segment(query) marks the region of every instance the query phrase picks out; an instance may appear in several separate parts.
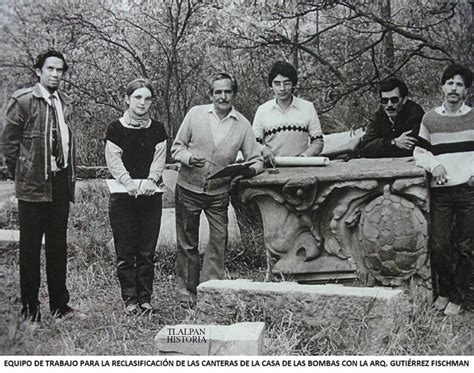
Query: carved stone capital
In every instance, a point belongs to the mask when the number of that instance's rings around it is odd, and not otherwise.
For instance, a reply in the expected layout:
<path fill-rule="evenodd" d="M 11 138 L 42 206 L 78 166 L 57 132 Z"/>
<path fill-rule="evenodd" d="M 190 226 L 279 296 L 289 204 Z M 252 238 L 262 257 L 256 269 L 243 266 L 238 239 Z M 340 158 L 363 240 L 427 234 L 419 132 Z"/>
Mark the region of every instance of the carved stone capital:
<path fill-rule="evenodd" d="M 255 203 L 261 212 L 265 247 L 275 260 L 274 271 L 292 275 L 301 280 L 330 280 L 351 279 L 363 284 L 400 285 L 414 279 L 429 287 L 430 275 L 427 244 L 428 189 L 424 173 L 403 160 L 376 160 L 375 167 L 356 174 L 350 164 L 336 164 L 333 169 L 308 170 L 309 176 L 302 169 L 290 170 L 286 169 L 278 175 L 272 175 L 245 185 L 240 194 L 242 203 Z M 362 168 L 370 160 L 358 160 L 356 166 Z"/>

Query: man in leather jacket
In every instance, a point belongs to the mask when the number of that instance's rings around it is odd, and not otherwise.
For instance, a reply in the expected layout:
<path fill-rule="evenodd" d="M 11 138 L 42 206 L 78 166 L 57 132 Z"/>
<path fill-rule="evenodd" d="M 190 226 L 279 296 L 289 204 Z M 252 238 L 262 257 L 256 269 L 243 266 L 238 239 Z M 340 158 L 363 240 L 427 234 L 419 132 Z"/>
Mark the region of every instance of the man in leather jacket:
<path fill-rule="evenodd" d="M 408 99 L 408 88 L 404 82 L 396 78 L 391 78 L 382 82 L 380 86 L 380 107 L 376 113 L 368 126 L 365 134 L 361 140 L 358 149 L 361 157 L 368 158 L 376 158 L 409 157 L 413 155 L 413 150 L 417 141 L 417 137 L 420 125 L 424 112 L 420 105 Z"/>
<path fill-rule="evenodd" d="M 67 227 L 70 201 L 74 201 L 75 173 L 75 162 L 73 136 L 70 126 L 70 116 L 71 100 L 64 94 L 58 90 L 63 74 L 68 70 L 63 54 L 54 50 L 50 50 L 37 56 L 34 68 L 39 81 L 35 86 L 17 91 L 13 94 L 6 108 L 5 124 L 2 136 L 3 150 L 6 165 L 11 176 L 15 181 L 15 191 L 18 202 L 20 233 L 20 283 L 22 307 L 21 313 L 26 320 L 33 322 L 41 321 L 39 294 L 40 280 L 40 255 L 43 234 L 45 237 L 46 268 L 50 310 L 54 318 L 61 319 L 72 317 L 83 319 L 86 315 L 68 306 L 69 294 L 66 284 L 67 240 Z"/>

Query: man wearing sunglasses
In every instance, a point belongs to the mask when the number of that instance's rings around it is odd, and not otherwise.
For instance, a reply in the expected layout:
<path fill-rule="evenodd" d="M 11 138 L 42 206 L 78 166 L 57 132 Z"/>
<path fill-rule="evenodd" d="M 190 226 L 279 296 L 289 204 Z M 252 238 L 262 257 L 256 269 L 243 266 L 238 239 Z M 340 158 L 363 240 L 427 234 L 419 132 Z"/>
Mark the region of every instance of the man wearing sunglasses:
<path fill-rule="evenodd" d="M 419 128 L 424 112 L 420 105 L 408 99 L 408 88 L 404 82 L 396 78 L 391 78 L 382 82 L 380 86 L 380 107 L 369 125 L 359 145 L 359 150 L 361 157 L 367 158 L 402 157 L 407 157 L 412 156 L 414 147 L 416 145 Z"/>

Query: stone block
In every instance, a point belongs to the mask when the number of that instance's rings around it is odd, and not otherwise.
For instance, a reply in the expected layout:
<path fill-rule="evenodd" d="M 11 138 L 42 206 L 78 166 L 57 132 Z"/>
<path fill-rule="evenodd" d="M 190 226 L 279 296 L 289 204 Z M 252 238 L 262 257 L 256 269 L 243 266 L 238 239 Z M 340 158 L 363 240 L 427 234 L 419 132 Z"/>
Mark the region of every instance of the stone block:
<path fill-rule="evenodd" d="M 223 324 L 231 323 L 238 319 L 264 320 L 269 316 L 275 323 L 291 314 L 292 319 L 308 327 L 326 327 L 330 325 L 339 325 L 343 322 L 348 330 L 362 330 L 362 336 L 366 337 L 371 349 L 365 353 L 377 353 L 388 340 L 392 331 L 403 322 L 403 317 L 407 314 L 408 304 L 407 296 L 399 289 L 375 287 L 353 287 L 338 285 L 303 285 L 290 282 L 270 283 L 254 282 L 247 280 L 212 280 L 200 284 L 198 288 L 197 319 L 202 323 L 211 322 Z"/>
<path fill-rule="evenodd" d="M 263 347 L 263 337 L 265 324 L 262 322 L 244 322 L 231 325 L 199 325 L 183 324 L 172 326 L 165 326 L 155 337 L 155 342 L 160 355 L 184 355 L 215 356 L 242 356 L 261 355 Z"/>
<path fill-rule="evenodd" d="M 19 243 L 19 239 L 20 235 L 19 230 L 0 229 L 0 247 L 4 249 L 13 248 L 11 249 L 18 247 Z M 43 235 L 42 241 L 43 246 L 45 242 L 45 241 Z"/>
<path fill-rule="evenodd" d="M 79 165 L 76 170 L 78 179 L 105 179 L 110 178 L 111 175 L 110 172 L 106 166 L 87 166 Z M 165 170 L 179 171 L 179 164 L 165 164 Z M 7 176 L 6 167 L 0 167 L 0 180 L 5 179 Z"/>
<path fill-rule="evenodd" d="M 162 213 L 160 232 L 157 244 L 157 250 L 160 250 L 160 246 L 169 246 L 174 247 L 176 244 L 175 208 L 163 208 Z M 240 242 L 240 233 L 234 210 L 230 204 L 228 211 L 229 222 L 228 229 L 228 244 L 235 245 Z M 209 240 L 209 225 L 204 213 L 202 213 L 200 217 L 199 244 L 199 250 L 202 254 L 206 248 Z M 108 242 L 107 247 L 111 254 L 115 256 L 115 252 L 113 238 Z"/>
<path fill-rule="evenodd" d="M 15 235 L 15 231 L 5 230 L 0 230 L 0 264 L 2 261 L 2 259 L 5 260 L 5 258 L 13 253 L 15 256 L 19 247 L 19 233 L 17 230 Z M 0 267 L 0 273 L 1 269 Z"/>
<path fill-rule="evenodd" d="M 0 241 L 6 241 L 11 242 L 11 241 L 15 242 L 19 242 L 19 231 L 17 230 L 0 229 Z"/>

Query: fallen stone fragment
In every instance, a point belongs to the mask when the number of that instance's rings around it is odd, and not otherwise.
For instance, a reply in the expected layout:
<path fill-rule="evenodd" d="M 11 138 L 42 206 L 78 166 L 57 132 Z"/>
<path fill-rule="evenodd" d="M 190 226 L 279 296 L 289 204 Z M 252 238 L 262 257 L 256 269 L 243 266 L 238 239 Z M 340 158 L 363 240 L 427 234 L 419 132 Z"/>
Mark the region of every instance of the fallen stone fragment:
<path fill-rule="evenodd" d="M 232 323 L 237 318 L 241 319 L 264 320 L 267 316 L 277 323 L 290 315 L 292 320 L 305 326 L 319 328 L 336 327 L 343 333 L 350 331 L 366 338 L 370 347 L 367 353 L 379 353 L 389 339 L 396 327 L 403 325 L 403 321 L 408 312 L 409 305 L 407 297 L 401 289 L 397 289 L 377 287 L 352 287 L 333 284 L 325 285 L 303 285 L 291 282 L 254 282 L 247 280 L 210 280 L 199 285 L 198 290 L 197 316 L 199 321 L 205 323 L 211 322 L 221 324 Z"/>

